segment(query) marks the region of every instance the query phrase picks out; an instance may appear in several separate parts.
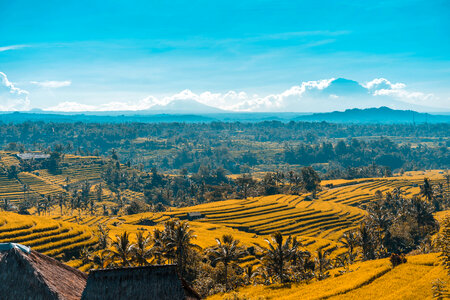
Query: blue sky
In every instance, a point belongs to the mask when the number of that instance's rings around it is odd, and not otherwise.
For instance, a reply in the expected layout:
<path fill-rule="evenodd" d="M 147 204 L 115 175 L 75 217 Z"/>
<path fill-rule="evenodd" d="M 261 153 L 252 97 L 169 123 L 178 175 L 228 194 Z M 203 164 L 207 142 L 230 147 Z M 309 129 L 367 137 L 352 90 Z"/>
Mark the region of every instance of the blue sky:
<path fill-rule="evenodd" d="M 187 1 L 0 1 L 0 110 L 16 110 L 34 108 L 70 110 L 144 109 L 176 99 L 191 98 L 209 105 L 238 110 L 319 111 L 331 103 L 330 109 L 343 109 L 359 105 L 358 98 L 348 102 L 346 91 L 339 95 L 324 93 L 334 78 L 345 78 L 353 80 L 364 86 L 368 95 L 364 105 L 373 106 L 390 102 L 423 110 L 450 112 L 450 1 Z M 377 78 L 384 78 L 389 85 L 370 90 L 367 86 Z M 327 80 L 328 84 L 319 84 L 321 80 Z"/>

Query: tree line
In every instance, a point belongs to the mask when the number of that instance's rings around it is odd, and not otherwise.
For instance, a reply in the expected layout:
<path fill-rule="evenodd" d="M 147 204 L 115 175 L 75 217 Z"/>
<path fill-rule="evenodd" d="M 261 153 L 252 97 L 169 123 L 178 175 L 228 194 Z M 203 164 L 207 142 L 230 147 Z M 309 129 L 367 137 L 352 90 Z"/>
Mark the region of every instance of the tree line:
<path fill-rule="evenodd" d="M 196 173 L 203 165 L 214 169 L 222 168 L 231 173 L 244 173 L 248 170 L 270 171 L 289 164 L 290 168 L 312 165 L 324 174 L 334 170 L 339 170 L 340 174 L 330 172 L 329 176 L 368 176 L 370 169 L 366 169 L 364 174 L 358 175 L 358 170 L 347 169 L 367 167 L 373 163 L 389 168 L 393 171 L 397 169 L 410 170 L 428 168 L 448 168 L 450 142 L 448 138 L 449 124 L 422 124 L 418 125 L 404 124 L 383 125 L 379 124 L 344 124 L 297 122 L 284 123 L 272 121 L 258 123 L 224 122 L 200 123 L 158 123 L 154 124 L 134 123 L 115 124 L 99 123 L 59 123 L 27 122 L 15 124 L 0 124 L 0 146 L 13 151 L 38 150 L 50 152 L 58 147 L 60 153 L 71 153 L 83 155 L 107 155 L 115 148 L 120 155 L 123 163 L 128 162 L 132 165 L 141 167 L 148 171 L 154 166 L 165 172 L 176 173 L 184 169 L 191 173 Z"/>

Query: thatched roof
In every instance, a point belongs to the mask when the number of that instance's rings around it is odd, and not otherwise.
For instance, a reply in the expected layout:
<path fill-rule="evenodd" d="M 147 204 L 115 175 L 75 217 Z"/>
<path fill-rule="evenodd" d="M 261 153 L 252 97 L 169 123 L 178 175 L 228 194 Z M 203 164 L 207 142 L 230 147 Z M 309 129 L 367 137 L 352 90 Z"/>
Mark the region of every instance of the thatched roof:
<path fill-rule="evenodd" d="M 116 300 L 125 299 L 141 300 L 146 299 L 171 300 L 182 299 L 195 300 L 201 297 L 179 277 L 175 265 L 165 265 L 155 266 L 151 266 L 97 270 L 93 270 L 89 273 L 87 284 L 82 296 L 82 300 L 107 300 L 112 299 Z"/>
<path fill-rule="evenodd" d="M 5 251 L 0 251 L 0 299 L 9 299 L 26 300 L 30 299 L 39 300 L 57 299 L 62 300 L 79 300 L 86 284 L 87 275 L 78 270 L 65 265 L 49 257 L 32 250 L 28 253 L 19 247 L 11 247 Z"/>

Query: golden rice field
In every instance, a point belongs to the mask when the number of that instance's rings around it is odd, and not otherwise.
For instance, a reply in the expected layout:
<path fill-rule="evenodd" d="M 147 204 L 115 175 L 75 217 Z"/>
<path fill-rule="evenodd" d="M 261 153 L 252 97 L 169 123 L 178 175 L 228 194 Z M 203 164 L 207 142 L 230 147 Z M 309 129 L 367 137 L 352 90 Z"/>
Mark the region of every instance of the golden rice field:
<path fill-rule="evenodd" d="M 55 221 L 48 218 L 36 216 L 26 216 L 8 212 L 0 212 L 0 243 L 5 242 L 11 242 L 20 243 L 31 247 L 35 250 L 55 258 L 56 257 L 64 254 L 69 255 L 73 252 L 93 245 L 98 242 L 91 227 L 63 221 Z"/>
<path fill-rule="evenodd" d="M 71 252 L 96 244 L 95 230 L 100 223 L 109 227 L 111 239 L 124 231 L 135 233 L 141 230 L 151 231 L 155 228 L 161 228 L 164 222 L 172 218 L 188 219 L 188 213 L 201 213 L 201 218 L 189 221 L 196 235 L 195 243 L 204 248 L 214 245 L 216 238 L 224 234 L 231 234 L 245 246 L 263 247 L 267 244 L 263 241 L 276 231 L 299 238 L 305 248 L 313 253 L 319 249 L 326 250 L 334 256 L 345 251 L 340 245 L 339 239 L 345 232 L 357 227 L 366 214 L 365 205 L 374 200 L 376 191 L 386 192 L 398 188 L 407 196 L 418 194 L 424 177 L 430 178 L 433 183 L 444 182 L 443 172 L 438 170 L 421 172 L 407 172 L 402 175 L 388 178 L 367 178 L 351 180 L 328 180 L 322 182 L 322 189 L 313 200 L 310 194 L 292 195 L 276 195 L 219 201 L 185 208 L 172 208 L 165 212 L 118 216 L 106 216 L 82 214 L 60 216 L 59 209 L 53 209 L 48 216 L 24 216 L 12 213 L 0 212 L 0 242 L 17 242 L 54 257 L 65 255 L 70 259 Z M 442 267 L 434 265 L 436 257 L 432 255 L 423 255 L 408 258 L 408 263 L 392 269 L 387 259 L 354 264 L 350 273 L 307 285 L 246 287 L 239 290 L 237 295 L 246 299 L 322 299 L 329 298 L 358 299 L 362 297 L 374 299 L 426 299 L 431 297 L 431 280 L 445 275 Z M 103 167 L 100 158 L 65 155 L 61 164 L 62 173 L 55 175 L 45 170 L 18 173 L 17 178 L 9 178 L 4 174 L 0 176 L 0 199 L 7 199 L 13 203 L 21 201 L 29 194 L 41 197 L 61 193 L 65 185 L 77 184 L 88 179 L 92 184 L 90 197 L 95 197 L 96 184 L 103 184 L 102 203 L 110 207 L 116 197 L 100 180 Z M 13 153 L 0 152 L 0 169 L 19 164 Z M 144 194 L 124 189 L 120 195 L 129 200 L 143 200 Z M 68 263 L 86 272 L 92 266 L 83 264 L 80 260 L 73 260 Z M 242 266 L 257 264 L 256 257 L 248 256 L 242 262 Z M 234 295 L 215 295 L 212 299 L 220 299 Z M 443 219 L 448 212 L 440 212 L 436 218 Z M 25 184 L 29 190 L 24 190 Z"/>
<path fill-rule="evenodd" d="M 424 255 L 408 256 L 406 263 L 393 268 L 388 259 L 383 259 L 356 263 L 350 266 L 350 272 L 337 276 L 333 276 L 321 281 L 317 281 L 307 284 L 272 285 L 268 286 L 260 285 L 243 287 L 228 294 L 219 294 L 209 297 L 208 300 L 231 299 L 235 298 L 240 299 L 361 299 L 433 299 L 432 284 L 437 278 L 448 282 L 448 276 L 446 271 L 438 262 L 437 254 L 422 254 Z M 335 269 L 333 274 L 337 274 L 340 269 Z"/>

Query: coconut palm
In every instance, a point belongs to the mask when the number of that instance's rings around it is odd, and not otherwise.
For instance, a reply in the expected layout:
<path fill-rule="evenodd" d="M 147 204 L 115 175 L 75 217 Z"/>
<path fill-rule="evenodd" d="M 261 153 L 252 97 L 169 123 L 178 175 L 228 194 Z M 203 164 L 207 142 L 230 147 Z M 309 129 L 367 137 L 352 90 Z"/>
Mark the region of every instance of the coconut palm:
<path fill-rule="evenodd" d="M 428 178 L 424 178 L 424 184 L 420 186 L 420 194 L 426 198 L 430 203 L 433 197 L 433 191 L 432 186 L 429 179 Z"/>
<path fill-rule="evenodd" d="M 355 231 L 351 231 L 344 233 L 342 237 L 341 236 L 340 241 L 347 250 L 348 254 L 348 262 L 352 264 L 354 257 L 354 250 L 357 246 L 358 244 L 358 240 L 357 235 Z"/>
<path fill-rule="evenodd" d="M 239 245 L 239 240 L 235 240 L 232 235 L 224 234 L 221 239 L 216 238 L 217 245 L 211 248 L 207 249 L 207 253 L 208 253 L 213 263 L 222 262 L 224 266 L 224 273 L 225 285 L 227 291 L 228 289 L 228 266 L 232 265 L 247 254 L 244 248 Z"/>
<path fill-rule="evenodd" d="M 269 247 L 265 249 L 264 254 L 263 263 L 268 271 L 268 273 L 273 275 L 275 277 L 282 283 L 287 280 L 286 267 L 287 262 L 289 261 L 294 253 L 296 253 L 298 246 L 298 244 L 295 239 L 293 243 L 292 237 L 290 235 L 283 243 L 283 237 L 280 232 L 276 232 L 276 233 L 272 235 L 271 240 L 265 239 Z"/>
<path fill-rule="evenodd" d="M 316 255 L 315 262 L 316 268 L 319 272 L 315 276 L 320 280 L 325 278 L 329 276 L 326 272 L 331 266 L 331 260 L 327 258 L 328 252 L 326 251 L 321 250 L 323 249 L 319 249 L 317 252 L 317 257 Z"/>
<path fill-rule="evenodd" d="M 104 268 L 112 266 L 111 261 L 110 253 L 108 251 L 104 250 L 98 253 L 93 255 L 92 261 L 98 270 L 99 269 L 104 269 Z"/>
<path fill-rule="evenodd" d="M 133 258 L 136 263 L 141 266 L 149 264 L 148 263 L 148 259 L 152 256 L 152 252 L 150 248 L 151 239 L 151 235 L 149 234 L 145 235 L 144 232 L 140 231 L 136 233 L 136 242 L 133 250 Z"/>
<path fill-rule="evenodd" d="M 192 240 L 196 238 L 193 231 L 191 231 L 188 222 L 177 220 L 179 221 L 172 221 L 166 222 L 163 239 L 165 243 L 166 253 L 165 253 L 168 257 L 176 259 L 177 265 L 180 273 L 183 275 L 185 270 L 185 264 L 187 257 L 189 251 L 195 249 L 201 249 L 199 246 L 192 243 Z"/>
<path fill-rule="evenodd" d="M 153 262 L 157 264 L 161 264 L 163 263 L 164 253 L 163 239 L 163 235 L 162 231 L 156 228 L 155 230 L 154 228 L 153 234 L 150 236 L 152 247 L 150 251 L 153 257 Z"/>
<path fill-rule="evenodd" d="M 116 239 L 111 244 L 112 248 L 109 252 L 111 256 L 111 260 L 114 262 L 118 262 L 121 266 L 131 266 L 131 263 L 133 255 L 135 245 L 129 240 L 129 234 L 126 230 L 122 235 L 116 235 Z"/>
<path fill-rule="evenodd" d="M 363 259 L 367 260 L 370 259 L 374 259 L 375 257 L 375 248 L 373 234 L 368 225 L 364 222 L 363 222 L 358 229 L 358 245 L 361 246 L 362 250 Z"/>

